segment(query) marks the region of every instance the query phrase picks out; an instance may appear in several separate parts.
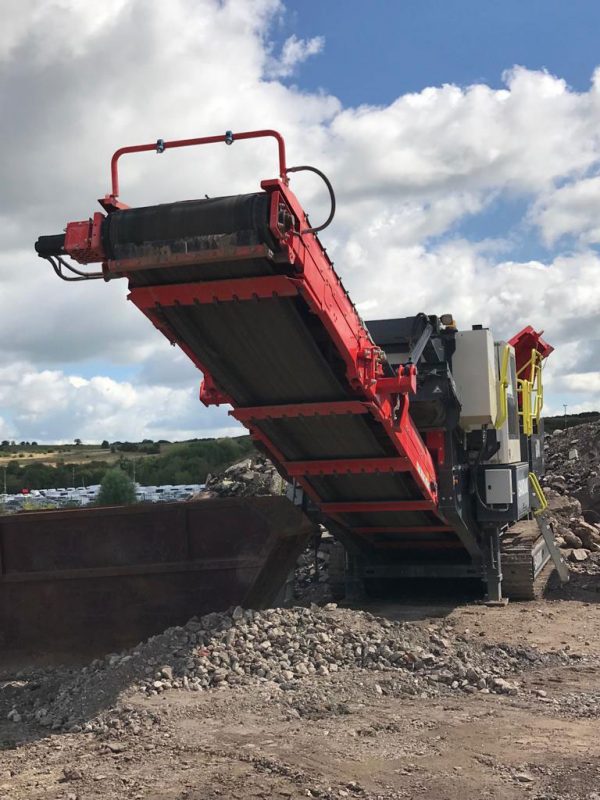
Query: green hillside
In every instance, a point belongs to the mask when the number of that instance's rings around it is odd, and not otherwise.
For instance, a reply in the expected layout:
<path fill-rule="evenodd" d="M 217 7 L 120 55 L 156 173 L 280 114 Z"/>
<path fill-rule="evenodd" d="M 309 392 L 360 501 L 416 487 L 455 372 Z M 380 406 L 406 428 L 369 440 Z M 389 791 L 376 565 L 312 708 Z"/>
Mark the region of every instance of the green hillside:
<path fill-rule="evenodd" d="M 193 440 L 179 443 L 113 443 L 103 450 L 100 446 L 81 445 L 77 447 L 53 446 L 11 445 L 9 450 L 0 451 L 0 491 L 3 490 L 4 472 L 6 476 L 6 488 L 8 493 L 15 493 L 25 489 L 55 488 L 99 484 L 108 468 L 118 465 L 143 485 L 203 483 L 208 473 L 219 471 L 255 451 L 249 435 L 233 438 Z"/>

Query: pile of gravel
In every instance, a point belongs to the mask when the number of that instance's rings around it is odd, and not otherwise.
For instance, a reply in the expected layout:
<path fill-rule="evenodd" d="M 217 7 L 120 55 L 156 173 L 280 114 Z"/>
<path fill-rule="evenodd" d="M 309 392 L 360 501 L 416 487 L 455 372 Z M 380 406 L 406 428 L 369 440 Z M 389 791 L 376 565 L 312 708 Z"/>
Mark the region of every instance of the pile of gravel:
<path fill-rule="evenodd" d="M 555 535 L 556 542 L 562 550 L 564 556 L 572 563 L 572 567 L 576 570 L 585 562 L 590 562 L 585 566 L 586 571 L 600 558 L 600 523 L 590 523 L 584 518 L 581 503 L 575 498 L 569 495 L 562 495 L 553 489 L 546 489 L 545 494 L 549 505 L 546 514 Z"/>
<path fill-rule="evenodd" d="M 192 499 L 219 497 L 281 495 L 285 493 L 287 484 L 270 461 L 262 456 L 256 456 L 233 464 L 223 472 L 207 477 L 203 491 Z"/>
<path fill-rule="evenodd" d="M 600 422 L 591 422 L 564 430 L 558 429 L 545 439 L 545 457 L 546 473 L 542 481 L 549 504 L 548 516 L 555 534 L 557 544 L 563 549 L 563 554 L 571 563 L 572 571 L 594 574 L 600 572 Z"/>
<path fill-rule="evenodd" d="M 544 484 L 563 495 L 573 495 L 581 501 L 585 508 L 591 508 L 595 505 L 600 505 L 600 420 L 599 422 L 587 423 L 564 430 L 558 429 L 545 439 L 545 451 L 546 473 Z"/>
<path fill-rule="evenodd" d="M 356 681 L 356 670 L 381 673 L 381 683 L 390 678 L 396 679 L 396 691 L 428 696 L 445 691 L 517 694 L 518 684 L 510 677 L 527 665 L 543 663 L 550 657 L 532 650 L 476 644 L 456 634 L 448 624 L 424 627 L 417 624 L 393 622 L 364 612 L 337 608 L 334 603 L 323 607 L 259 610 L 255 611 L 236 608 L 227 613 L 214 613 L 190 620 L 184 627 L 173 627 L 128 651 L 96 660 L 82 669 L 53 669 L 22 676 L 4 686 L 0 694 L 1 713 L 16 722 L 30 721 L 52 729 L 103 730 L 97 716 L 139 692 L 151 696 L 174 690 L 197 692 L 219 690 L 234 691 L 236 687 L 267 685 L 282 693 L 314 690 L 319 681 L 346 679 Z"/>

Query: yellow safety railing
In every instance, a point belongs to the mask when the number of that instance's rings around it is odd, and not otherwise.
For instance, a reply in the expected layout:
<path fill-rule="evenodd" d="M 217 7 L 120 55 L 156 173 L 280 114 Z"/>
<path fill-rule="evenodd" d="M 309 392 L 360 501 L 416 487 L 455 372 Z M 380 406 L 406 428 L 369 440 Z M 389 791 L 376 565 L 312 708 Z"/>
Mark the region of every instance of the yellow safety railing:
<path fill-rule="evenodd" d="M 521 396 L 521 407 L 518 413 L 522 418 L 523 433 L 527 436 L 531 436 L 533 432 L 532 398 L 532 385 L 530 381 L 522 379 L 517 379 L 517 390 Z"/>
<path fill-rule="evenodd" d="M 543 401 L 542 360 L 538 353 L 538 362 L 536 368 L 536 387 L 535 412 L 536 422 L 539 423 L 543 406 Z"/>
<path fill-rule="evenodd" d="M 535 473 L 531 472 L 529 474 L 529 480 L 540 505 L 539 508 L 534 511 L 534 515 L 539 515 L 545 511 L 548 506 L 548 502 L 544 494 L 543 490 Z"/>
<path fill-rule="evenodd" d="M 531 436 L 534 430 L 533 421 L 539 424 L 543 405 L 542 358 L 538 350 L 532 349 L 530 358 L 521 368 L 517 374 L 517 390 L 520 395 L 521 400 L 519 414 L 522 420 L 523 433 L 527 436 Z"/>
<path fill-rule="evenodd" d="M 508 375 L 510 352 L 510 346 L 506 345 L 504 349 L 500 373 L 499 386 L 499 398 L 500 410 L 495 425 L 496 429 L 500 429 L 506 420 L 508 412 L 508 408 L 507 391 L 509 383 L 508 379 Z"/>

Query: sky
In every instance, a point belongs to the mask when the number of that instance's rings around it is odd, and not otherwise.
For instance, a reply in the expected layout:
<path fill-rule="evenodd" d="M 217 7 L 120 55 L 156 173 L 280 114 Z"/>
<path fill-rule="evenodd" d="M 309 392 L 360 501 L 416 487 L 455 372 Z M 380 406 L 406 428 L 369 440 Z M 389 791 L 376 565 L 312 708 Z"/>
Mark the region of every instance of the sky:
<path fill-rule="evenodd" d="M 532 323 L 555 347 L 546 371 L 546 412 L 600 410 L 600 56 L 597 46 L 600 5 L 593 1 L 389 0 L 169 0 L 107 0 L 93 6 L 83 0 L 0 0 L 0 187 L 0 438 L 44 442 L 194 438 L 241 433 L 224 407 L 207 409 L 198 402 L 199 373 L 126 299 L 125 281 L 64 284 L 32 250 L 38 235 L 60 232 L 68 221 L 88 218 L 108 190 L 110 154 L 121 145 L 266 127 L 279 129 L 287 140 L 289 163 L 312 163 L 327 172 L 338 194 L 338 213 L 322 238 L 348 291 L 365 319 L 452 312 L 462 328 L 484 323 L 501 340 Z M 274 153 L 268 142 L 240 143 L 231 148 L 138 156 L 122 163 L 122 199 L 134 206 L 257 190 L 262 179 L 277 174 Z M 293 187 L 314 221 L 327 212 L 326 197 L 313 176 L 294 176 Z"/>

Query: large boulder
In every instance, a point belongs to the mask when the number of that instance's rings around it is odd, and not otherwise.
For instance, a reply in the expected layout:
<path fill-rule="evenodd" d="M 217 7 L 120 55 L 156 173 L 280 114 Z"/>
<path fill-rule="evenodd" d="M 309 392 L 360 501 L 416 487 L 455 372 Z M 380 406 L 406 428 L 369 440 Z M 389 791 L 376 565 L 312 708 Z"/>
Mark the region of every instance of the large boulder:
<path fill-rule="evenodd" d="M 578 519 L 571 522 L 570 528 L 573 535 L 581 540 L 582 545 L 589 550 L 594 550 L 596 545 L 600 545 L 600 533 L 596 527 L 582 519 Z"/>
<path fill-rule="evenodd" d="M 578 562 L 586 561 L 589 556 L 589 551 L 585 549 L 581 548 L 577 548 L 572 550 L 569 557 L 571 561 Z"/>
<path fill-rule="evenodd" d="M 560 537 L 564 542 L 564 547 L 575 548 L 579 548 L 583 547 L 583 543 L 582 539 L 575 534 L 569 530 L 565 530 L 561 532 Z"/>

